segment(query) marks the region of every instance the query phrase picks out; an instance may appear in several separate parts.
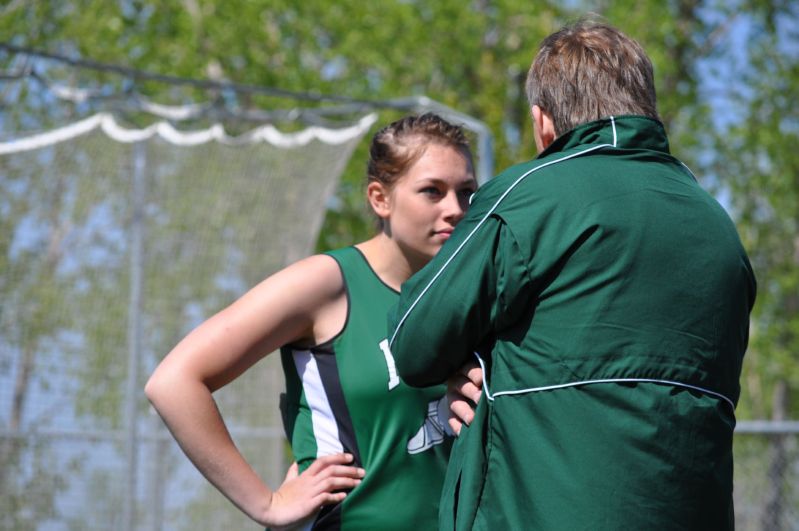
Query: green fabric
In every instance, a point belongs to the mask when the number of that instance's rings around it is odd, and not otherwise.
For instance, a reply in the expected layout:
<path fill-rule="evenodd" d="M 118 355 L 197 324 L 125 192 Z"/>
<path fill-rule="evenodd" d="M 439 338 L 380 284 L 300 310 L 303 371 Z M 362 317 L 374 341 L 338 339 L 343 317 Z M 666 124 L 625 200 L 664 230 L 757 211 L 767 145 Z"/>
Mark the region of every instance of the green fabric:
<path fill-rule="evenodd" d="M 287 384 L 284 412 L 284 421 L 295 458 L 303 471 L 319 454 L 331 453 L 313 423 L 311 392 L 332 409 L 344 449 L 353 452 L 367 473 L 362 483 L 347 496 L 340 506 L 340 521 L 331 528 L 350 530 L 404 530 L 409 528 L 430 529 L 435 527 L 441 490 L 452 439 L 443 435 L 435 406 L 446 390 L 444 385 L 423 389 L 413 388 L 390 376 L 388 361 L 379 344 L 386 341 L 386 316 L 388 308 L 397 303 L 398 293 L 382 283 L 356 248 L 350 247 L 327 253 L 339 263 L 346 286 L 349 304 L 346 326 L 331 342 L 308 349 L 298 346 L 283 347 L 282 358 Z M 308 388 L 311 376 L 298 372 L 297 360 L 309 352 L 320 365 L 335 358 L 335 375 L 324 382 L 324 394 Z M 349 424 L 353 430 L 355 442 L 350 446 L 343 435 Z M 339 407 L 334 396 L 338 384 L 346 406 Z M 327 524 L 316 528 L 330 529 Z"/>
<path fill-rule="evenodd" d="M 478 351 L 487 363 L 487 380 L 491 393 L 570 384 L 601 379 L 653 379 L 702 388 L 704 393 L 656 383 L 603 383 L 499 396 L 492 403 L 483 396 L 474 422 L 456 443 L 442 497 L 441 529 L 610 529 L 648 527 L 663 529 L 729 528 L 732 524 L 732 406 L 715 394 L 737 403 L 741 365 L 748 338 L 748 317 L 755 295 L 755 278 L 734 226 L 722 207 L 699 186 L 687 168 L 669 154 L 667 138 L 659 122 L 641 117 L 627 116 L 590 122 L 562 136 L 537 159 L 508 169 L 477 191 L 468 214 L 433 261 L 404 285 L 389 327 L 397 330 L 391 344 L 401 376 L 411 385 L 439 384 Z"/>

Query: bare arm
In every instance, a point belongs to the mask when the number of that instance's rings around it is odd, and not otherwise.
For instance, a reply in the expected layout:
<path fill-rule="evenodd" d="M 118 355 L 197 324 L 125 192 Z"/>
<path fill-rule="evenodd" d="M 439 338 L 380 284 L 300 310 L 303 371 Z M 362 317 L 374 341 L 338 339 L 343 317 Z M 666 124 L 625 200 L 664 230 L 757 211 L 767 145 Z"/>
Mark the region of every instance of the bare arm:
<path fill-rule="evenodd" d="M 249 517 L 264 526 L 283 526 L 300 520 L 315 512 L 322 505 L 340 501 L 346 494 L 332 491 L 351 488 L 359 483 L 364 470 L 346 465 L 353 458 L 342 454 L 320 458 L 301 475 L 289 478 L 274 492 L 267 487 L 237 449 L 216 406 L 212 393 L 237 377 L 264 356 L 287 343 L 302 340 L 313 341 L 334 328 L 341 303 L 347 304 L 340 272 L 330 257 L 314 256 L 291 266 L 266 279 L 228 307 L 205 322 L 183 339 L 164 359 L 147 382 L 145 392 L 183 450 L 203 475 Z"/>

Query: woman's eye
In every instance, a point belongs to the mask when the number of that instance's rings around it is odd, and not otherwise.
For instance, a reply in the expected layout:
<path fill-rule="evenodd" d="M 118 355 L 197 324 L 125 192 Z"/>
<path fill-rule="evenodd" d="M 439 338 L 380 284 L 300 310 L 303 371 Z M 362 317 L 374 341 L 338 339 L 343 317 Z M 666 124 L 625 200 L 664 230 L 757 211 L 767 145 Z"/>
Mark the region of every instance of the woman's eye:
<path fill-rule="evenodd" d="M 436 196 L 436 197 L 440 195 L 440 191 L 437 188 L 433 187 L 426 187 L 421 190 L 421 194 L 422 193 L 429 196 Z"/>

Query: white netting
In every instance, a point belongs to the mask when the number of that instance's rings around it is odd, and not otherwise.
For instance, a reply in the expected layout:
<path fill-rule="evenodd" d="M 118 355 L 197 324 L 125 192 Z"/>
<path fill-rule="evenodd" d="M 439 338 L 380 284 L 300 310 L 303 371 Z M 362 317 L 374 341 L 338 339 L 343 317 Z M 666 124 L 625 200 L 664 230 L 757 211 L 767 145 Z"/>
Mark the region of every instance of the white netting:
<path fill-rule="evenodd" d="M 312 252 L 330 195 L 355 146 L 376 119 L 370 114 L 349 128 L 336 130 L 314 127 L 287 135 L 268 125 L 234 138 L 219 127 L 183 133 L 162 122 L 138 131 L 122 127 L 109 114 L 99 114 L 64 128 L 0 144 L 0 529 L 124 529 L 125 508 L 132 510 L 136 528 L 201 529 L 240 528 L 247 524 L 243 517 L 199 478 L 166 434 L 141 393 L 146 377 L 165 353 L 193 327 L 272 272 Z M 272 355 L 217 397 L 236 439 L 258 470 L 274 486 L 282 479 L 286 465 L 277 402 L 283 381 Z"/>

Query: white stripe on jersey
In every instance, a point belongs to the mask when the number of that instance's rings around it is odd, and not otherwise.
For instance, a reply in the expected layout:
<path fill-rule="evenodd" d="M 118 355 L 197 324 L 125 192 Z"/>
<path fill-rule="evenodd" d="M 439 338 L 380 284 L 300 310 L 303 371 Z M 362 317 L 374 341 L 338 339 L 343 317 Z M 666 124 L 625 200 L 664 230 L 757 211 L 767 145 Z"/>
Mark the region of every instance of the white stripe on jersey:
<path fill-rule="evenodd" d="M 317 457 L 343 452 L 343 446 L 340 439 L 337 423 L 323 385 L 316 361 L 310 351 L 293 350 L 293 357 L 298 374 L 301 380 L 306 400 L 311 411 L 313 431 L 317 446 Z"/>

